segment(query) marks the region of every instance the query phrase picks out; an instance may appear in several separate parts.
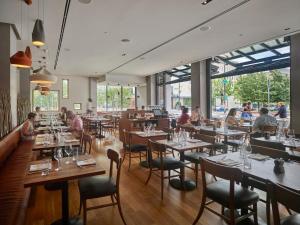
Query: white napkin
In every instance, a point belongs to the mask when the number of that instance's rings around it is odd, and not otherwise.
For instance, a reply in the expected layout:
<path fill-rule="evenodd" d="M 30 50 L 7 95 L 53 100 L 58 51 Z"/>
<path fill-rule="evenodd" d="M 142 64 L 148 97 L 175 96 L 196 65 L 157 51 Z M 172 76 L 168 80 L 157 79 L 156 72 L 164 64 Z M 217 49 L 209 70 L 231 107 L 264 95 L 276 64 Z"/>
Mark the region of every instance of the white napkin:
<path fill-rule="evenodd" d="M 77 161 L 77 165 L 80 166 L 93 165 L 97 164 L 96 163 L 95 159 L 91 158 L 90 159 L 80 160 Z"/>
<path fill-rule="evenodd" d="M 68 139 L 70 140 L 66 140 L 63 142 L 67 143 L 78 142 L 80 140 L 74 139 Z"/>
<path fill-rule="evenodd" d="M 50 171 L 52 167 L 53 166 L 49 163 L 43 163 L 39 164 L 36 164 L 30 165 L 29 171 L 31 172 L 35 172 L 44 170 L 48 168 Z"/>
<path fill-rule="evenodd" d="M 265 155 L 263 155 L 258 153 L 256 154 L 251 154 L 248 156 L 249 158 L 261 161 L 271 158 L 269 156 Z"/>

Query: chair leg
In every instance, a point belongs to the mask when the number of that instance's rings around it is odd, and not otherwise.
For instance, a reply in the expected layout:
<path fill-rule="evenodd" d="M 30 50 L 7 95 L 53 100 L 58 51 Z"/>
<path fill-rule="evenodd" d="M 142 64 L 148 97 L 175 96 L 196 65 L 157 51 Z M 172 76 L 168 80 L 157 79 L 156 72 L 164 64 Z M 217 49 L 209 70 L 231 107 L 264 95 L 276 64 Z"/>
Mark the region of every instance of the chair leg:
<path fill-rule="evenodd" d="M 169 169 L 168 171 L 168 179 L 170 183 L 170 181 L 171 171 Z"/>
<path fill-rule="evenodd" d="M 164 172 L 165 171 L 161 170 L 161 200 L 163 200 L 164 184 Z"/>
<path fill-rule="evenodd" d="M 120 201 L 120 197 L 119 194 L 116 194 L 116 198 L 119 211 L 119 213 L 124 224 L 125 225 L 127 225 L 124 217 L 123 214 Z"/>
<path fill-rule="evenodd" d="M 79 210 L 78 215 L 78 217 L 81 213 L 82 203 L 82 199 L 80 198 Z"/>
<path fill-rule="evenodd" d="M 198 221 L 202 215 L 204 211 L 205 206 L 206 196 L 203 195 L 201 205 L 198 213 L 193 223 L 193 225 L 196 225 Z"/>
<path fill-rule="evenodd" d="M 268 192 L 266 195 L 266 213 L 267 221 L 267 225 L 270 225 L 270 206 L 271 208 L 270 203 L 270 198 Z"/>
<path fill-rule="evenodd" d="M 231 225 L 235 225 L 235 210 L 234 209 L 230 209 L 230 216 L 229 220 L 230 218 L 229 224 Z"/>
<path fill-rule="evenodd" d="M 128 172 L 130 170 L 131 164 L 131 151 L 129 151 L 129 161 Z"/>
<path fill-rule="evenodd" d="M 86 225 L 87 217 L 86 202 L 85 198 L 82 202 L 83 204 L 83 225 Z"/>
<path fill-rule="evenodd" d="M 254 219 L 254 224 L 257 225 L 258 225 L 258 221 L 257 208 L 257 203 L 256 203 L 252 205 L 254 206 L 253 207 L 254 215 L 253 213 Z"/>
<path fill-rule="evenodd" d="M 149 174 L 147 179 L 145 183 L 147 185 L 151 177 L 152 173 L 152 167 L 150 167 Z"/>
<path fill-rule="evenodd" d="M 114 201 L 114 196 L 112 195 L 110 196 L 111 198 L 112 203 L 116 203 Z"/>
<path fill-rule="evenodd" d="M 195 166 L 195 177 L 196 187 L 198 187 L 198 172 L 199 168 L 198 167 L 198 163 L 196 163 Z"/>
<path fill-rule="evenodd" d="M 221 214 L 224 215 L 225 213 L 225 208 L 222 204 L 221 210 Z"/>

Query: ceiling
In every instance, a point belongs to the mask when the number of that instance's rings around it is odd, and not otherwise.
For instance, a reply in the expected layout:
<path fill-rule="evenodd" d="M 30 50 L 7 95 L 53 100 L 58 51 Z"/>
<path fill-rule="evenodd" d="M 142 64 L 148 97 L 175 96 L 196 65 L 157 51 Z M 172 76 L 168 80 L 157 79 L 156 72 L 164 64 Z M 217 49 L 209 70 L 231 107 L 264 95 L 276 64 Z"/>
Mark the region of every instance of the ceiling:
<path fill-rule="evenodd" d="M 71 1 L 60 54 L 57 69 L 53 70 L 65 5 L 65 1 L 59 0 L 40 0 L 40 13 L 42 17 L 43 1 L 45 5 L 45 25 L 46 39 L 48 52 L 43 52 L 33 46 L 34 67 L 38 66 L 41 56 L 46 55 L 48 68 L 57 74 L 94 76 L 108 73 L 138 75 L 145 76 L 181 65 L 208 58 L 255 43 L 264 41 L 295 32 L 300 31 L 300 0 L 214 0 L 205 6 L 201 4 L 202 0 L 96 0 L 92 0 L 90 4 L 83 4 L 76 0 Z M 20 18 L 20 6 L 21 0 L 0 0 L 0 22 L 15 23 L 22 36 L 22 40 L 19 44 L 22 48 L 29 44 L 34 21 L 37 17 L 38 0 L 34 0 L 31 7 L 22 4 L 23 28 L 21 33 Z M 206 31 L 201 31 L 204 26 L 211 27 Z M 130 42 L 122 43 L 121 39 L 129 39 Z"/>

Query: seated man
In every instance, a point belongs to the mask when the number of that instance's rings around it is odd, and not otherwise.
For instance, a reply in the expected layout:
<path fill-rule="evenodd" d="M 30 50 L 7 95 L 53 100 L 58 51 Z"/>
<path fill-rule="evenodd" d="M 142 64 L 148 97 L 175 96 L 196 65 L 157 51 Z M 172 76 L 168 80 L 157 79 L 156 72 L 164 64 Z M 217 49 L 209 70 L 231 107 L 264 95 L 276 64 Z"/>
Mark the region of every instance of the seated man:
<path fill-rule="evenodd" d="M 256 119 L 253 125 L 253 132 L 256 133 L 261 133 L 261 130 L 260 130 L 262 126 L 277 126 L 277 121 L 275 117 L 268 115 L 269 111 L 267 108 L 261 108 L 260 111 L 260 116 L 256 118 Z"/>
<path fill-rule="evenodd" d="M 21 136 L 22 140 L 33 140 L 35 135 L 34 129 L 34 125 L 36 118 L 36 114 L 31 112 L 31 113 L 28 114 L 28 118 L 24 123 L 21 130 Z"/>
<path fill-rule="evenodd" d="M 76 115 L 71 111 L 67 111 L 67 119 L 71 120 L 70 121 L 70 130 L 76 138 L 81 138 L 83 129 L 83 122 L 81 118 L 77 115 Z"/>

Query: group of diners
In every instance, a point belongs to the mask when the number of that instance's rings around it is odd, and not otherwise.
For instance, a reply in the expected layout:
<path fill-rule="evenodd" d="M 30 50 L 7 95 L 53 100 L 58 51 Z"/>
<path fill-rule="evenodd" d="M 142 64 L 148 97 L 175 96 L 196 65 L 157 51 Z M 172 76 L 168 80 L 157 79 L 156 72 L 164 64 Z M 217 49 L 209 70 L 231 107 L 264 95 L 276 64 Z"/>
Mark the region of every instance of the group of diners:
<path fill-rule="evenodd" d="M 41 108 L 37 106 L 34 112 L 32 112 L 28 113 L 27 119 L 24 123 L 21 130 L 21 136 L 23 140 L 33 140 L 35 137 L 37 133 L 34 129 L 39 126 L 44 117 L 45 119 L 43 120 L 47 120 L 47 115 L 42 113 L 40 109 Z M 58 116 L 60 121 L 61 120 L 63 124 L 68 126 L 68 131 L 72 133 L 75 137 L 79 138 L 81 136 L 83 129 L 83 124 L 82 120 L 80 116 L 75 114 L 73 111 L 69 110 L 68 111 L 66 107 L 61 107 L 61 111 Z"/>

